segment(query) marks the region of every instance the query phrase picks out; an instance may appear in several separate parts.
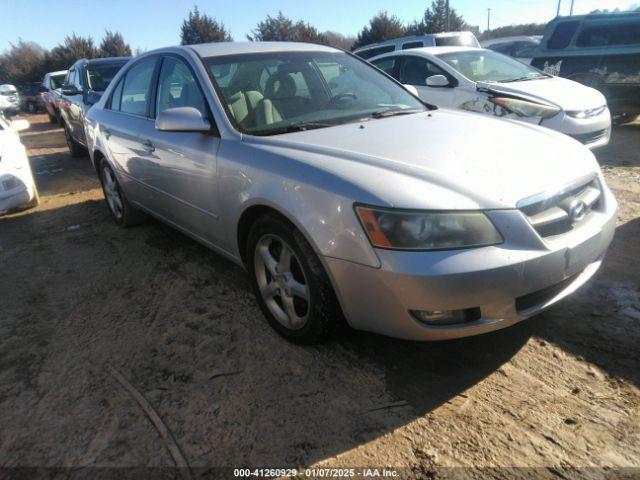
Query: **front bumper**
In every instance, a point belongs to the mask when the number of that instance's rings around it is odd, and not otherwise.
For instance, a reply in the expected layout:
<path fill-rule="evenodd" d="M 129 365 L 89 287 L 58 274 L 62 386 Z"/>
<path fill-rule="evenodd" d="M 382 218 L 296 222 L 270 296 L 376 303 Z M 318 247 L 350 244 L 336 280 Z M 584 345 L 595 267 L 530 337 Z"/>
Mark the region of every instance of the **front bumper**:
<path fill-rule="evenodd" d="M 591 118 L 581 119 L 574 118 L 562 111 L 557 115 L 551 118 L 543 120 L 540 125 L 560 132 L 572 137 L 591 149 L 595 149 L 609 144 L 611 133 L 611 115 L 609 109 L 605 108 L 601 113 L 596 116 Z"/>
<path fill-rule="evenodd" d="M 575 291 L 595 274 L 613 237 L 615 229 L 616 202 L 609 190 L 604 188 L 604 210 L 595 212 L 572 231 L 552 239 L 541 239 L 518 210 L 496 210 L 487 213 L 506 239 L 503 244 L 489 247 L 450 251 L 418 252 L 404 252 L 376 249 L 382 267 L 374 268 L 339 259 L 324 257 L 347 320 L 353 328 L 405 339 L 420 340 L 443 340 L 480 334 L 510 326 L 540 312 Z M 417 320 L 410 314 L 410 310 L 455 310 L 480 308 L 480 319 L 454 325 L 428 325 Z"/>

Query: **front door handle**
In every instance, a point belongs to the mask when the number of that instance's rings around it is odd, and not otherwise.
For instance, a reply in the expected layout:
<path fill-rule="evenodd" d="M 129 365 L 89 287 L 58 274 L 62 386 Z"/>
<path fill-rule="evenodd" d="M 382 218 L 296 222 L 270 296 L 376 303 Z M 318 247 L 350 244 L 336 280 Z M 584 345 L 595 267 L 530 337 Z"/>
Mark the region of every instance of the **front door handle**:
<path fill-rule="evenodd" d="M 146 140 L 146 141 L 142 143 L 143 149 L 149 153 L 151 153 L 155 151 L 155 147 L 153 144 L 150 140 Z"/>

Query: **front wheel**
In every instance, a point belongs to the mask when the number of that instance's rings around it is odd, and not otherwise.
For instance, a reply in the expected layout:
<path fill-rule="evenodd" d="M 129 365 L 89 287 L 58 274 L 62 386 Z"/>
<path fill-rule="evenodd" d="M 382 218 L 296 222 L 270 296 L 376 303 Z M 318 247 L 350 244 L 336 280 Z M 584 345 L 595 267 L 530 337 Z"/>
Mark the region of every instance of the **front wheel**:
<path fill-rule="evenodd" d="M 284 219 L 276 215 L 267 215 L 256 221 L 250 229 L 247 248 L 247 268 L 250 272 L 254 291 L 261 309 L 271 326 L 281 335 L 292 342 L 305 344 L 316 343 L 326 339 L 330 333 L 343 324 L 343 315 L 329 279 L 315 252 L 299 231 Z"/>

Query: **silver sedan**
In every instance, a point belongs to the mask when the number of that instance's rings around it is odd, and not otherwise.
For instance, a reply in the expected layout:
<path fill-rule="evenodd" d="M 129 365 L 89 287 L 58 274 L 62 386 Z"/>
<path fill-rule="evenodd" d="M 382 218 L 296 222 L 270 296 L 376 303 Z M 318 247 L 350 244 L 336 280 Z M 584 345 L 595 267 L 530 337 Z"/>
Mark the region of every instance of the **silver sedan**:
<path fill-rule="evenodd" d="M 219 43 L 161 49 L 138 56 L 123 67 L 101 99 L 88 113 L 86 127 L 90 156 L 102 183 L 108 206 L 116 224 L 130 227 L 149 213 L 243 266 L 249 273 L 261 309 L 273 328 L 290 341 L 318 342 L 345 322 L 358 329 L 409 339 L 432 340 L 468 336 L 506 327 L 543 310 L 583 285 L 597 270 L 614 233 L 616 203 L 591 152 L 573 139 L 544 128 L 428 106 L 384 73 L 348 53 L 317 45 L 289 43 Z"/>

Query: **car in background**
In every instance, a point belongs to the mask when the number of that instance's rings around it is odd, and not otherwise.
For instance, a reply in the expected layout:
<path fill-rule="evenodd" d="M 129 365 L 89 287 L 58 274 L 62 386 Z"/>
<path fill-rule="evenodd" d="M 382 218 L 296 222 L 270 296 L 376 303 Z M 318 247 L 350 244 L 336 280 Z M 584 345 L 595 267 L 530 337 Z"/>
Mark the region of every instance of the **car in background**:
<path fill-rule="evenodd" d="M 33 82 L 23 86 L 20 91 L 21 110 L 30 113 L 35 113 L 44 108 L 44 104 L 40 94 L 42 93 L 43 87 L 41 82 Z"/>
<path fill-rule="evenodd" d="M 60 90 L 64 83 L 67 74 L 67 70 L 61 70 L 63 71 L 50 72 L 45 75 L 42 82 L 43 89 L 41 96 L 47 114 L 51 123 L 58 123 L 60 115 L 59 110 L 59 104 L 61 96 L 61 92 Z"/>
<path fill-rule="evenodd" d="M 142 211 L 162 220 L 247 269 L 258 303 L 272 327 L 290 341 L 311 343 L 322 340 L 345 320 L 355 328 L 413 340 L 437 340 L 474 335 L 510 326 L 541 311 L 577 290 L 597 272 L 615 230 L 616 202 L 591 151 L 551 129 L 425 105 L 398 82 L 352 54 L 322 45 L 284 42 L 223 42 L 159 49 L 138 56 L 121 70 L 101 99 L 87 114 L 87 137 L 91 159 L 102 184 L 106 204 L 116 224 L 126 228 L 141 220 Z M 334 88 L 334 77 L 352 71 L 351 88 L 346 92 Z"/>
<path fill-rule="evenodd" d="M 525 63 L 530 64 L 536 50 L 540 43 L 542 36 L 512 36 L 486 40 L 481 42 L 482 48 L 490 49 L 503 54 L 514 58 Z"/>
<path fill-rule="evenodd" d="M 567 78 L 597 89 L 605 95 L 615 123 L 623 123 L 632 121 L 640 115 L 640 12 L 623 12 L 625 13 L 595 14 L 556 18 L 548 24 L 540 45 L 532 62 L 533 66 L 553 75 Z"/>
<path fill-rule="evenodd" d="M 2 84 L 0 87 L 0 112 L 7 118 L 20 112 L 20 96 L 15 86 L 10 84 Z"/>
<path fill-rule="evenodd" d="M 86 155 L 86 140 L 84 126 L 84 120 L 87 112 L 100 98 L 110 82 L 120 69 L 124 65 L 129 61 L 129 57 L 109 57 L 96 59 L 81 59 L 75 62 L 69 69 L 61 90 L 59 105 L 61 123 L 64 129 L 65 136 L 71 155 L 75 157 Z"/>
<path fill-rule="evenodd" d="M 21 119 L 10 121 L 0 113 L 0 214 L 37 206 L 39 202 L 39 197 L 28 158 L 24 146 L 21 142 L 17 132 L 29 129 L 29 121 Z"/>
<path fill-rule="evenodd" d="M 486 49 L 462 47 L 435 47 L 394 52 L 370 59 L 372 63 L 402 83 L 416 88 L 421 99 L 438 107 L 455 108 L 540 125 L 567 134 L 590 148 L 602 147 L 608 143 L 611 135 L 611 118 L 604 96 L 596 90 L 566 79 L 551 76 L 505 55 Z"/>
<path fill-rule="evenodd" d="M 480 45 L 475 35 L 471 32 L 444 32 L 442 33 L 407 36 L 360 47 L 353 50 L 353 53 L 364 59 L 368 59 L 382 54 L 398 50 L 402 50 L 425 47 L 442 46 L 458 46 L 479 47 Z"/>

